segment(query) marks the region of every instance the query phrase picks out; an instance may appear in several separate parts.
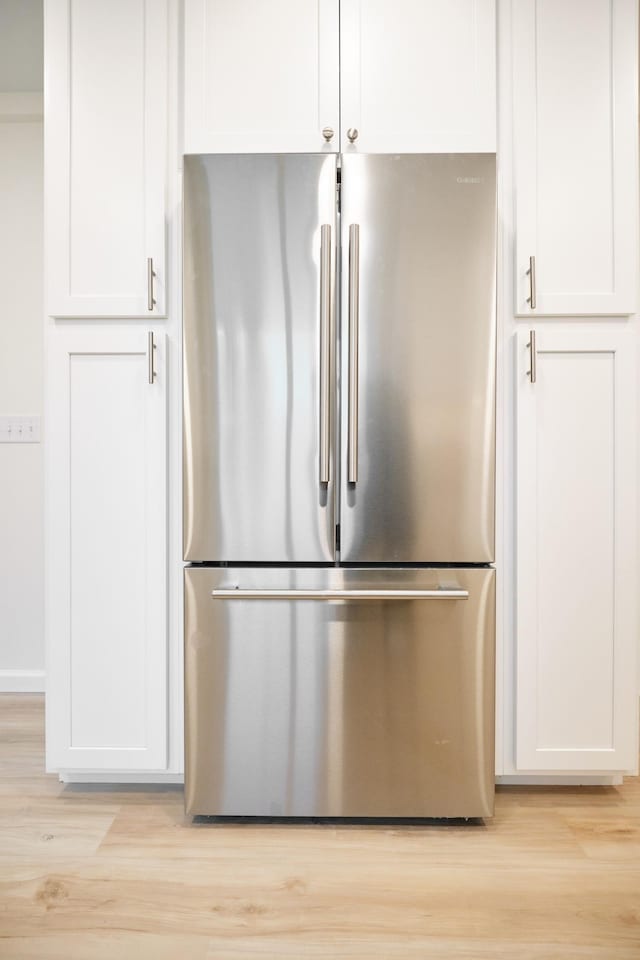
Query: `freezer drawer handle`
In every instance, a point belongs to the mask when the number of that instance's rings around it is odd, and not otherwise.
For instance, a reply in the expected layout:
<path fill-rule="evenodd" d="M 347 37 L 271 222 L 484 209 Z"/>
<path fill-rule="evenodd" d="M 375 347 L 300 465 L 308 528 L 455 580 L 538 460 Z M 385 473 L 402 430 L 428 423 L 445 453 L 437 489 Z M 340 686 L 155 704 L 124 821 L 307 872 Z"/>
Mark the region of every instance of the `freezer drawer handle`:
<path fill-rule="evenodd" d="M 330 379 L 331 353 L 330 349 L 331 337 L 331 224 L 322 224 L 321 229 L 320 312 L 321 316 L 320 363 L 320 484 L 328 484 L 330 479 Z"/>
<path fill-rule="evenodd" d="M 358 392 L 359 376 L 358 363 L 359 345 L 358 341 L 359 331 L 359 224 L 351 224 L 349 228 L 349 369 L 348 392 L 348 482 L 355 484 L 358 480 Z"/>
<path fill-rule="evenodd" d="M 211 594 L 213 599 L 266 600 L 378 600 L 388 601 L 409 600 L 466 600 L 469 596 L 468 591 L 461 589 L 386 589 L 362 589 L 340 590 L 322 589 L 298 590 L 276 589 L 246 589 L 225 587 L 214 589 Z"/>

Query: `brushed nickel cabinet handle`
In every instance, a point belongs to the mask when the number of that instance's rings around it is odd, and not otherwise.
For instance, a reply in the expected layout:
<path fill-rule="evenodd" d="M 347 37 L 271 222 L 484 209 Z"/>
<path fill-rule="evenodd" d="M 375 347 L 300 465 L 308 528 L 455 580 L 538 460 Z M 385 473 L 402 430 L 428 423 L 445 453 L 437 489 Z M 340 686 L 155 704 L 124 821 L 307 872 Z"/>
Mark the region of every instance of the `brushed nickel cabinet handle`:
<path fill-rule="evenodd" d="M 154 333 L 150 331 L 148 334 L 148 383 L 153 386 L 156 376 L 154 351 L 157 349 L 154 341 Z"/>
<path fill-rule="evenodd" d="M 530 368 L 527 372 L 528 375 L 532 384 L 536 382 L 537 374 L 537 365 L 536 342 L 536 334 L 534 330 L 530 330 L 529 341 L 527 344 L 530 354 Z"/>
<path fill-rule="evenodd" d="M 358 128 L 349 128 L 347 131 L 347 136 L 350 142 L 353 143 L 358 139 L 359 133 Z"/>
<path fill-rule="evenodd" d="M 529 268 L 526 272 L 529 277 L 529 292 L 530 294 L 526 301 L 526 302 L 530 304 L 531 309 L 536 309 L 536 271 L 535 256 L 529 256 Z"/>
<path fill-rule="evenodd" d="M 153 268 L 153 258 L 147 258 L 147 287 L 148 311 L 153 311 L 156 301 L 154 298 L 154 279 L 156 275 Z"/>
<path fill-rule="evenodd" d="M 328 484 L 330 479 L 330 380 L 331 352 L 330 347 L 331 325 L 331 224 L 322 224 L 321 229 L 320 301 L 320 467 L 320 484 Z"/>
<path fill-rule="evenodd" d="M 469 596 L 468 590 L 459 589 L 343 589 L 293 589 L 244 589 L 231 587 L 215 588 L 211 593 L 212 599 L 225 600 L 358 600 L 379 600 L 388 601 L 411 600 L 466 600 Z"/>
<path fill-rule="evenodd" d="M 349 368 L 348 391 L 348 483 L 354 483 L 358 482 L 358 397 L 359 375 L 358 365 L 359 341 L 359 224 L 351 224 L 349 228 Z"/>
<path fill-rule="evenodd" d="M 324 127 L 322 133 L 324 138 L 327 142 L 331 141 L 334 135 L 334 129 L 330 127 Z"/>

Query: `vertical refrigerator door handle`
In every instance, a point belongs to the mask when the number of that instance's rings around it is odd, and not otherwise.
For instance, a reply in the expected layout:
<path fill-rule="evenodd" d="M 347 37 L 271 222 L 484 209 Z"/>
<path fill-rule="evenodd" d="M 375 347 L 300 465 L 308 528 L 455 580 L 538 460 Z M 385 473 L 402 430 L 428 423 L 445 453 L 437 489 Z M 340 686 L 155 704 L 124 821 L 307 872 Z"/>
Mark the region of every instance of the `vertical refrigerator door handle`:
<path fill-rule="evenodd" d="M 328 484 L 330 479 L 330 404 L 331 330 L 331 224 L 322 224 L 321 229 L 320 295 L 320 484 Z"/>
<path fill-rule="evenodd" d="M 351 224 L 349 228 L 349 370 L 348 393 L 348 483 L 356 483 L 358 479 L 358 390 L 359 380 L 358 359 L 359 347 L 358 343 L 359 325 L 359 224 Z"/>

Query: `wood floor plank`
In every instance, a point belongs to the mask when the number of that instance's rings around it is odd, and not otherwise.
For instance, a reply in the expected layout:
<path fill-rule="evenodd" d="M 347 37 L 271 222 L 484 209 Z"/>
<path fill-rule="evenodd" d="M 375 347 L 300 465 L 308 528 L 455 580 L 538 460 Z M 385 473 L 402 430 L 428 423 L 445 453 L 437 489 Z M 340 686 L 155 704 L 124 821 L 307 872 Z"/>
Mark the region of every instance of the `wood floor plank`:
<path fill-rule="evenodd" d="M 107 958 L 211 960 L 298 960 L 305 957 L 344 960 L 441 958 L 445 960 L 557 960 L 640 960 L 640 781 L 633 777 L 617 788 L 505 788 L 498 791 L 495 818 L 483 824 L 378 824 L 214 822 L 192 824 L 184 815 L 181 792 L 171 787 L 64 786 L 43 772 L 42 699 L 0 695 L 0 747 L 5 789 L 0 789 L 0 958 L 56 960 L 103 960 Z"/>

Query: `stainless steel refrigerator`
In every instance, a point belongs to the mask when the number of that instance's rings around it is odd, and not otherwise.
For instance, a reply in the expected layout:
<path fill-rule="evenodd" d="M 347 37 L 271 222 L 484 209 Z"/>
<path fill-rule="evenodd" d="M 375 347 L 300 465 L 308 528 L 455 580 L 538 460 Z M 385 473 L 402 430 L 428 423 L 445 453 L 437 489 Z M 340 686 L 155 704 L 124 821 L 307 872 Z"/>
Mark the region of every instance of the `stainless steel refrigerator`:
<path fill-rule="evenodd" d="M 186 807 L 189 814 L 274 816 L 455 817 L 489 816 L 493 811 L 495 591 L 494 549 L 496 176 L 494 155 L 197 155 L 184 157 L 184 482 Z"/>

